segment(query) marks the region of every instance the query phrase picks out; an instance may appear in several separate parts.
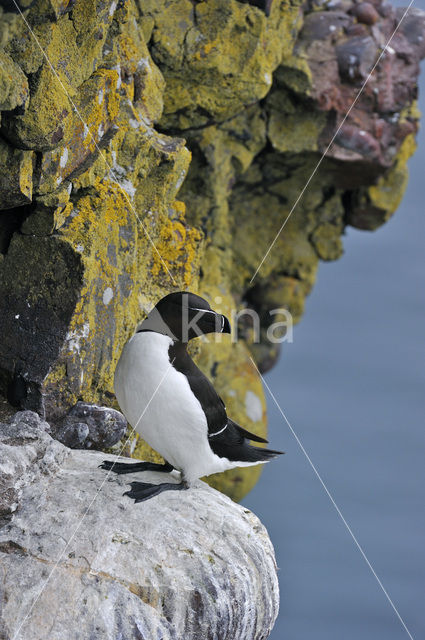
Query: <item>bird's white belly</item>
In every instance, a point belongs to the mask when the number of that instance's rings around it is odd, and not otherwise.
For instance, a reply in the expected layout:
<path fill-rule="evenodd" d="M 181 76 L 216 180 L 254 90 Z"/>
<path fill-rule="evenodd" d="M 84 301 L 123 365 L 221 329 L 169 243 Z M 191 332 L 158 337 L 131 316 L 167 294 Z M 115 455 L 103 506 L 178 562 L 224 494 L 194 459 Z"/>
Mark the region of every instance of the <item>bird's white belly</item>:
<path fill-rule="evenodd" d="M 114 384 L 116 396 L 121 409 L 130 424 L 146 442 L 176 468 L 182 470 L 189 481 L 202 476 L 221 471 L 236 466 L 226 459 L 215 456 L 208 443 L 208 428 L 205 415 L 199 402 L 192 392 L 186 376 L 174 369 L 169 360 L 168 351 L 172 341 L 169 337 L 152 332 L 142 332 L 134 335 L 124 348 L 116 369 Z"/>

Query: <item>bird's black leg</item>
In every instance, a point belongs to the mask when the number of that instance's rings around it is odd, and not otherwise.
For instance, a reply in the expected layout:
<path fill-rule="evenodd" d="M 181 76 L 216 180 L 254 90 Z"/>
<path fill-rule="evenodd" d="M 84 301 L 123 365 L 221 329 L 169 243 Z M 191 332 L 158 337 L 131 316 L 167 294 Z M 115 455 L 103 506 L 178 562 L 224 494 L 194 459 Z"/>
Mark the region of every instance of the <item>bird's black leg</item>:
<path fill-rule="evenodd" d="M 144 501 L 161 493 L 168 490 L 184 490 L 189 488 L 188 484 L 183 480 L 180 484 L 170 483 L 163 483 L 156 485 L 147 483 L 135 482 L 130 482 L 131 489 L 123 494 L 133 498 L 136 503 Z"/>
<path fill-rule="evenodd" d="M 148 471 L 167 472 L 167 473 L 172 471 L 174 467 L 168 463 L 163 464 L 148 462 L 124 463 L 105 460 L 99 467 L 106 470 L 110 470 L 117 474 L 126 474 L 130 473 Z"/>

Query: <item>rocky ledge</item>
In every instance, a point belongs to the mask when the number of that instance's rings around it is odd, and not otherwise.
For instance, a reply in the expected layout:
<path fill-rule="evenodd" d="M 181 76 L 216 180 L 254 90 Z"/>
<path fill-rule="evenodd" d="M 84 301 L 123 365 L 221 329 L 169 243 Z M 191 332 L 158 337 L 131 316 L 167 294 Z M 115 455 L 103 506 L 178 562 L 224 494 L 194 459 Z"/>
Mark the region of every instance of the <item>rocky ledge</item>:
<path fill-rule="evenodd" d="M 278 588 L 273 548 L 266 531 L 255 515 L 201 482 L 187 492 L 170 492 L 136 505 L 122 493 L 134 476 L 115 477 L 98 468 L 104 453 L 69 449 L 50 437 L 48 424 L 31 411 L 18 412 L 7 424 L 0 424 L 0 514 L 3 526 L 0 530 L 0 553 L 2 572 L 0 596 L 0 637 L 8 640 L 87 639 L 189 640 L 212 639 L 246 640 L 267 638 L 278 614 Z M 161 482 L 160 474 L 144 474 L 146 481 Z"/>

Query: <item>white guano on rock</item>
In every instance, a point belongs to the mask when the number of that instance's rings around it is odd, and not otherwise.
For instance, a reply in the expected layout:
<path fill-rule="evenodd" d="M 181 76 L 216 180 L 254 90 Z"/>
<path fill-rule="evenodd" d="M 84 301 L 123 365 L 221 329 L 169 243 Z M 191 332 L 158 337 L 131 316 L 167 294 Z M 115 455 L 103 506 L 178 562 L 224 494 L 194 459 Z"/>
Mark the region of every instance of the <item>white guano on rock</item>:
<path fill-rule="evenodd" d="M 47 432 L 48 426 L 34 413 L 28 411 L 17 414 L 8 424 L 0 424 L 0 490 L 3 520 L 0 532 L 0 627 L 4 638 L 12 640 L 24 619 L 18 640 L 131 640 L 259 640 L 268 638 L 278 612 L 278 586 L 273 548 L 266 531 L 255 515 L 201 482 L 186 492 L 167 492 L 138 505 L 122 494 L 130 481 L 164 482 L 164 474 L 150 473 L 115 476 L 97 467 L 107 457 L 104 453 L 72 450 L 51 439 Z M 36 598 L 59 558 L 58 564 L 37 601 Z M 76 529 L 87 510 L 83 523 Z"/>

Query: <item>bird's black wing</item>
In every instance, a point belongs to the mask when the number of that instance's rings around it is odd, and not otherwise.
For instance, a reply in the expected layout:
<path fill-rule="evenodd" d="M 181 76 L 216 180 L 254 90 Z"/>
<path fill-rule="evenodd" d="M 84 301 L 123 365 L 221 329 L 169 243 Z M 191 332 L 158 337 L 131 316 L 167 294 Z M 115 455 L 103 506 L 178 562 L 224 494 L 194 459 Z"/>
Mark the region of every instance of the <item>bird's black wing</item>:
<path fill-rule="evenodd" d="M 214 434 L 226 426 L 227 420 L 227 416 L 225 406 L 223 402 L 208 379 L 195 364 L 187 352 L 185 346 L 181 342 L 174 345 L 170 346 L 169 353 L 170 361 L 173 367 L 185 375 L 188 380 L 191 390 L 200 403 L 205 414 L 208 426 L 208 435 Z"/>
<path fill-rule="evenodd" d="M 208 427 L 208 438 L 211 449 L 217 455 L 233 461 L 239 461 L 258 462 L 268 460 L 281 452 L 251 446 L 248 441 L 252 440 L 265 443 L 268 441 L 249 432 L 228 418 L 224 403 L 209 380 L 199 369 L 190 357 L 183 344 L 177 343 L 169 348 L 169 355 L 172 366 L 186 376 L 192 391 L 200 403 L 206 416 Z"/>

